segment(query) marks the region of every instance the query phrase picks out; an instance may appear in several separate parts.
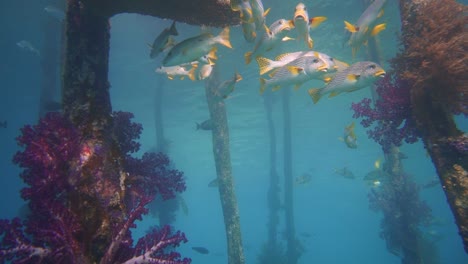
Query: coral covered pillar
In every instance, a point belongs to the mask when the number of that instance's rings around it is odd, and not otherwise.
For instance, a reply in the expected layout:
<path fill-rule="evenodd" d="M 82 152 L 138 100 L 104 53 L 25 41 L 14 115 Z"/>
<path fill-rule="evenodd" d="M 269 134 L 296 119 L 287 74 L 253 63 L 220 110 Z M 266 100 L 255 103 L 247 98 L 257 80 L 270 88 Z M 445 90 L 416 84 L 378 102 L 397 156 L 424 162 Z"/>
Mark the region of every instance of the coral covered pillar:
<path fill-rule="evenodd" d="M 229 134 L 226 111 L 224 101 L 220 100 L 218 89 L 221 83 L 219 79 L 219 68 L 215 67 L 212 73 L 205 83 L 205 88 L 208 105 L 212 122 L 212 136 L 213 150 L 215 161 L 218 183 L 218 187 L 223 211 L 228 250 L 228 264 L 243 264 L 245 261 L 243 252 L 240 225 L 240 219 L 233 181 L 230 157 L 229 140 Z"/>
<path fill-rule="evenodd" d="M 413 112 L 413 116 L 422 134 L 424 144 L 430 155 L 435 166 L 464 244 L 465 251 L 468 252 L 468 139 L 457 127 L 453 118 L 453 114 L 468 114 L 467 104 L 466 67 L 467 60 L 466 43 L 466 17 L 467 7 L 452 0 L 400 0 L 400 5 L 402 25 L 402 38 L 404 49 L 397 62 L 401 77 L 411 83 L 411 101 Z"/>

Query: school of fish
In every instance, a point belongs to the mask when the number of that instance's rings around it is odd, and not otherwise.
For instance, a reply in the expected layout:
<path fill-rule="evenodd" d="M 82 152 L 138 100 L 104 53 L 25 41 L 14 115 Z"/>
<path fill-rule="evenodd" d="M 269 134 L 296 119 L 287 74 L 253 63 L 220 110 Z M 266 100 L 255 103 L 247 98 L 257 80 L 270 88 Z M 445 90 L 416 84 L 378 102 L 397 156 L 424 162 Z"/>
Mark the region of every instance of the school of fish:
<path fill-rule="evenodd" d="M 274 92 L 286 86 L 291 86 L 297 89 L 310 80 L 318 80 L 324 83 L 324 87 L 308 89 L 308 93 L 315 105 L 324 96 L 334 97 L 339 94 L 352 92 L 370 86 L 378 79 L 385 76 L 385 70 L 375 62 L 367 61 L 359 61 L 350 65 L 327 54 L 312 49 L 315 45 L 309 33 L 328 18 L 321 16 L 310 17 L 306 4 L 298 3 L 291 14 L 291 18 L 282 18 L 278 19 L 268 26 L 265 20 L 271 8 L 265 10 L 261 0 L 231 0 L 230 5 L 232 10 L 239 13 L 244 38 L 247 43 L 254 43 L 253 49 L 244 54 L 245 63 L 250 64 L 252 60 L 256 61 L 259 67 L 260 95 L 270 88 Z M 232 48 L 230 40 L 230 28 L 226 27 L 217 35 L 205 32 L 176 43 L 173 37 L 178 35 L 175 22 L 171 26 L 165 29 L 158 35 L 150 46 L 150 57 L 155 58 L 161 53 L 166 53 L 161 65 L 154 72 L 165 75 L 171 80 L 177 77 L 181 79 L 187 77 L 194 82 L 209 77 L 218 58 L 217 53 L 219 47 Z M 354 57 L 362 45 L 366 45 L 369 39 L 386 28 L 386 24 L 376 22 L 382 16 L 387 0 L 374 0 L 354 24 L 344 20 L 345 29 L 350 33 L 347 43 Z M 274 59 L 270 59 L 265 56 L 286 41 L 296 41 L 304 46 L 304 50 L 277 55 Z M 233 79 L 226 81 L 219 93 L 220 99 L 226 99 L 234 91 L 235 84 L 243 78 L 236 72 Z M 350 148 L 356 142 L 346 142 Z M 261 76 L 268 73 L 268 77 Z M 292 37 L 288 36 L 292 32 Z"/>

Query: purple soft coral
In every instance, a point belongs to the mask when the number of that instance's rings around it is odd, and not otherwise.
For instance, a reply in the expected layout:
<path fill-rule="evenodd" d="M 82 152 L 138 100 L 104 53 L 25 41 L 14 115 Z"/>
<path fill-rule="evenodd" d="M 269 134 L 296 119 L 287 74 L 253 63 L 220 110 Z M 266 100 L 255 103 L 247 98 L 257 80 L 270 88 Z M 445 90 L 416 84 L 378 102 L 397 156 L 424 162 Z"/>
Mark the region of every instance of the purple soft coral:
<path fill-rule="evenodd" d="M 180 255 L 174 252 L 165 253 L 167 248 L 187 241 L 183 233 L 178 232 L 171 237 L 167 228 L 153 232 L 139 240 L 147 241 L 144 249 L 140 241 L 134 248 L 130 229 L 136 227 L 135 222 L 148 212 L 147 205 L 157 195 L 167 198 L 175 197 L 175 192 L 186 190 L 182 172 L 168 168 L 170 161 L 165 155 L 153 153 L 144 155 L 142 159 L 134 158 L 128 154 L 138 150 L 139 144 L 134 140 L 138 138 L 141 131 L 141 125 L 129 121 L 134 115 L 119 112 L 114 114 L 114 125 L 105 138 L 87 138 L 65 118 L 57 113 L 50 113 L 35 126 L 26 126 L 17 140 L 25 149 L 15 155 L 14 162 L 25 169 L 20 175 L 28 186 L 22 190 L 22 197 L 29 202 L 30 215 L 22 222 L 17 218 L 10 221 L 0 219 L 0 263 L 7 261 L 14 263 L 121 263 L 128 261 L 132 263 L 162 263 L 185 264 L 190 263 L 190 259 L 180 260 Z"/>
<path fill-rule="evenodd" d="M 390 75 L 377 83 L 377 92 L 380 97 L 375 103 L 374 108 L 371 107 L 371 100 L 367 98 L 358 103 L 353 103 L 351 107 L 354 111 L 353 118 L 363 118 L 361 124 L 366 128 L 377 122 L 377 126 L 367 131 L 369 137 L 373 139 L 383 147 L 384 151 L 389 151 L 391 144 L 399 146 L 403 140 L 408 143 L 413 143 L 417 141 L 418 137 L 418 132 L 414 122 L 411 117 L 410 98 L 409 90 L 406 84 L 401 81 L 394 78 Z"/>

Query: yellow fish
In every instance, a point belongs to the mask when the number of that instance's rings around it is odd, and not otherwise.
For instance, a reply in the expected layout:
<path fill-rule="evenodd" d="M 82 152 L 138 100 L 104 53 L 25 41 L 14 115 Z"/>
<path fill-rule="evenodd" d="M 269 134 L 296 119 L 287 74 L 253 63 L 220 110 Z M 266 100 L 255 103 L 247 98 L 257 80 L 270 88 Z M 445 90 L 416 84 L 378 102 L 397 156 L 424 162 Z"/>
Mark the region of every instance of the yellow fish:
<path fill-rule="evenodd" d="M 339 139 L 343 141 L 344 141 L 347 146 L 348 147 L 353 149 L 357 148 L 357 138 L 354 132 L 355 124 L 353 121 L 351 124 L 345 127 L 343 138 L 340 137 Z"/>
<path fill-rule="evenodd" d="M 301 57 L 280 68 L 271 79 L 260 78 L 260 95 L 269 87 L 273 87 L 273 91 L 280 90 L 281 86 L 288 85 L 294 85 L 296 90 L 305 82 L 312 79 L 320 79 L 326 71 L 326 66 L 323 61 L 319 58 L 314 56 L 304 56 L 306 57 Z"/>
<path fill-rule="evenodd" d="M 353 58 L 356 53 L 363 44 L 367 44 L 369 37 L 374 36 L 386 28 L 386 24 L 384 23 L 376 25 L 376 21 L 383 13 L 383 9 L 387 1 L 385 0 L 375 0 L 363 13 L 359 18 L 356 24 L 354 25 L 344 20 L 345 27 L 351 34 L 348 44 L 352 48 L 352 52 Z"/>
<path fill-rule="evenodd" d="M 295 27 L 297 31 L 298 40 L 302 39 L 306 41 L 307 46 L 311 49 L 313 48 L 313 41 L 310 35 L 310 29 L 316 27 L 324 21 L 326 20 L 326 17 L 318 17 L 310 18 L 308 13 L 307 8 L 303 3 L 296 4 L 293 22 Z"/>
<path fill-rule="evenodd" d="M 343 92 L 352 92 L 366 87 L 370 85 L 374 82 L 379 78 L 384 77 L 385 71 L 377 64 L 373 62 L 368 61 L 364 61 L 355 63 L 341 71 L 338 71 L 334 77 L 325 87 L 321 88 L 317 88 L 309 89 L 308 93 L 311 97 L 314 103 L 317 103 L 321 97 L 323 97 L 326 93 L 331 95 L 328 97 L 333 97 Z"/>

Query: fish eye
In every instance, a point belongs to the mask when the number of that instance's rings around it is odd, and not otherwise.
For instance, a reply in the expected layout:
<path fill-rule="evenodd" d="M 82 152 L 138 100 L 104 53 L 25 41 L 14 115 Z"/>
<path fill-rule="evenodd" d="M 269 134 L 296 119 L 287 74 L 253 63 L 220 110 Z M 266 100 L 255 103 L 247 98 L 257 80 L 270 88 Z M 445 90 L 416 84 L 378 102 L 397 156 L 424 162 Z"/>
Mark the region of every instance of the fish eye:
<path fill-rule="evenodd" d="M 283 21 L 279 20 L 279 23 L 280 25 L 283 24 Z"/>
<path fill-rule="evenodd" d="M 316 63 L 320 61 L 317 59 L 313 59 L 313 63 Z"/>
<path fill-rule="evenodd" d="M 304 7 L 304 11 L 307 11 L 307 7 Z"/>
<path fill-rule="evenodd" d="M 333 62 L 335 60 L 331 57 L 328 59 Z"/>
<path fill-rule="evenodd" d="M 371 65 L 367 68 L 374 69 L 376 68 L 376 65 L 374 64 Z"/>

